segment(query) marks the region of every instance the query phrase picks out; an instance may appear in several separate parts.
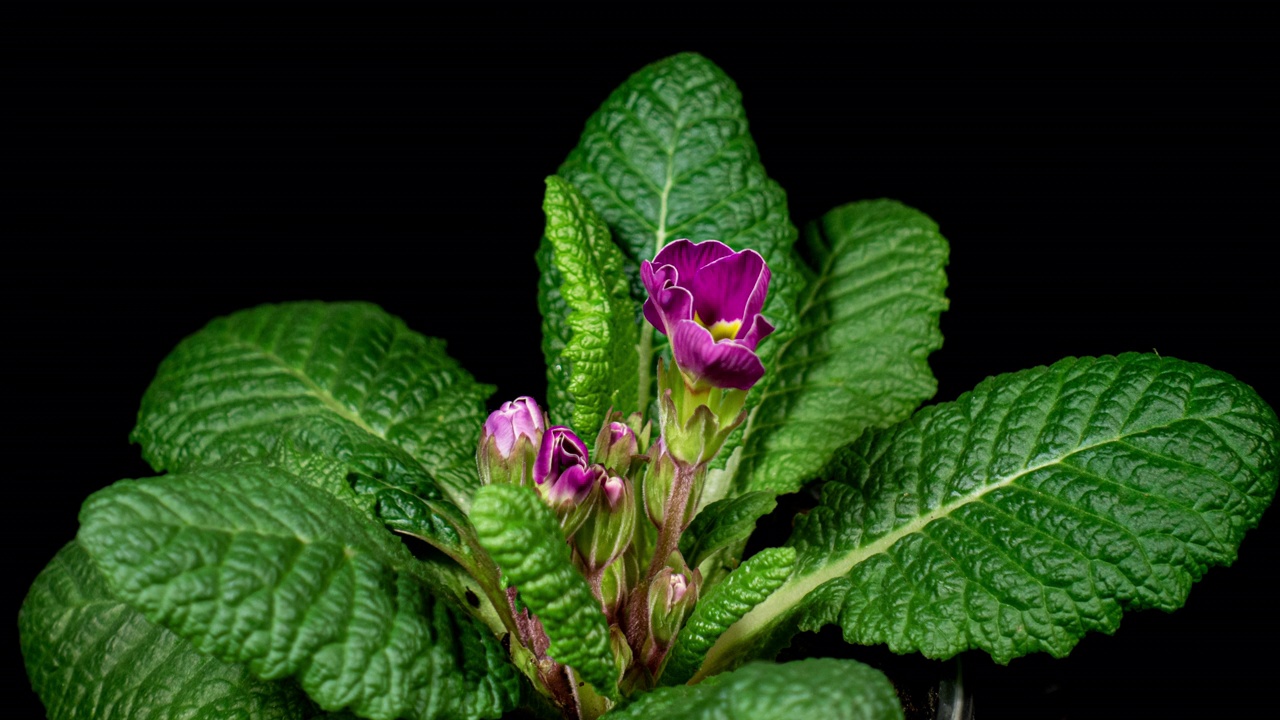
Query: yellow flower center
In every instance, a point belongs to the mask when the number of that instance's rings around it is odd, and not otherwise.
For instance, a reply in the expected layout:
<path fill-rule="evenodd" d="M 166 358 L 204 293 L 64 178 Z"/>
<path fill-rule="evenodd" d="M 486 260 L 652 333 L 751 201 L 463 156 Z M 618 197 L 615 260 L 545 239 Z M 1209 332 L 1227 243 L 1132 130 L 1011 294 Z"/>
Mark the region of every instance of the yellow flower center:
<path fill-rule="evenodd" d="M 711 332 L 714 341 L 718 342 L 722 340 L 730 339 L 734 339 L 741 328 L 742 320 L 728 321 L 718 321 L 709 326 L 695 313 L 694 320 Z"/>

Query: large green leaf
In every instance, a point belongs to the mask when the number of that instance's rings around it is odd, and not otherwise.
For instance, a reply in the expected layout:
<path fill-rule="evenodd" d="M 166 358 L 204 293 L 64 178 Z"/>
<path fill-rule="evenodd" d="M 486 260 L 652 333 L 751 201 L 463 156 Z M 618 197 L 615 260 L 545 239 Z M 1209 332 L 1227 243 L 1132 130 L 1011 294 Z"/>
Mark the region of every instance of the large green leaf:
<path fill-rule="evenodd" d="M 757 386 L 758 398 L 743 429 L 722 452 L 733 453 L 725 467 L 711 472 L 712 497 L 751 490 L 791 493 L 813 478 L 839 447 L 855 440 L 866 428 L 885 427 L 901 420 L 936 392 L 936 382 L 925 359 L 943 343 L 938 324 L 940 314 L 947 306 L 945 268 L 949 246 L 928 217 L 892 200 L 851 203 L 834 209 L 805 230 L 813 274 L 801 298 L 797 331 L 777 353 L 773 371 Z"/>
<path fill-rule="evenodd" d="M 1231 563 L 1245 531 L 1255 525 L 1276 492 L 1280 461 L 1280 430 L 1275 413 L 1246 385 L 1204 366 L 1152 355 L 1127 354 L 1117 357 L 1082 358 L 988 379 L 955 401 L 930 407 L 892 429 L 867 433 L 832 464 L 820 506 L 799 520 L 790 544 L 798 551 L 797 570 L 787 583 L 722 636 L 704 670 L 728 667 L 737 657 L 764 649 L 780 634 L 838 622 L 850 643 L 886 643 L 895 652 L 917 651 L 941 659 L 969 648 L 982 648 L 1000 662 L 1037 650 L 1064 656 L 1088 630 L 1115 631 L 1125 610 L 1181 607 L 1192 585 L 1210 566 Z"/>
<path fill-rule="evenodd" d="M 229 662 L 243 662 L 258 677 L 274 679 L 293 676 L 313 699 L 328 711 L 346 707 L 369 718 L 495 717 L 515 705 L 519 692 L 518 677 L 490 632 L 426 587 L 445 593 L 441 578 L 427 574 L 398 541 L 357 509 L 279 469 L 253 465 L 240 465 L 136 481 L 122 481 L 89 497 L 82 510 L 79 539 L 118 596 L 153 621 L 189 640 L 199 651 Z"/>
<path fill-rule="evenodd" d="M 792 331 L 799 281 L 791 252 L 797 233 L 790 221 L 783 190 L 767 176 L 750 133 L 738 88 L 720 68 L 700 55 L 685 52 L 645 66 L 614 91 L 588 121 L 579 142 L 557 173 L 578 188 L 603 218 L 628 257 L 633 296 L 642 302 L 645 294 L 638 278 L 639 261 L 653 258 L 662 246 L 680 237 L 696 241 L 718 239 L 737 249 L 754 248 L 767 260 L 774 276 L 764 313 L 779 329 L 760 349 L 766 360 Z M 655 333 L 646 323 L 640 335 L 638 398 L 643 406 L 652 397 Z"/>
<path fill-rule="evenodd" d="M 704 591 L 719 582 L 723 575 L 735 567 L 749 537 L 753 533 L 758 520 L 773 510 L 777 504 L 774 494 L 766 492 L 749 492 L 737 497 L 722 499 L 703 508 L 680 537 L 679 548 L 683 557 L 694 567 L 699 568 L 703 577 Z"/>
<path fill-rule="evenodd" d="M 554 422 L 571 425 L 583 438 L 592 439 L 611 407 L 627 413 L 636 408 L 637 376 L 638 309 L 632 300 L 622 252 L 612 241 L 608 229 L 585 198 L 567 181 L 553 175 L 547 178 L 543 208 L 546 215 L 545 236 L 560 284 L 552 289 L 563 301 L 567 314 L 560 316 L 569 333 L 566 340 L 552 334 L 544 339 L 543 348 L 548 367 L 549 395 L 560 400 L 549 409 Z M 557 312 L 554 297 L 543 300 L 551 312 Z"/>
<path fill-rule="evenodd" d="M 792 547 L 767 548 L 753 556 L 728 575 L 722 583 L 712 588 L 696 605 L 688 621 L 677 637 L 677 641 L 661 677 L 663 684 L 669 685 L 686 683 L 692 677 L 715 642 L 728 628 L 780 586 L 791 573 L 796 554 Z"/>
<path fill-rule="evenodd" d="M 547 653 L 553 660 L 572 667 L 580 676 L 603 694 L 615 697 L 617 672 L 610 649 L 608 628 L 600 603 L 594 598 L 586 581 L 572 565 L 571 551 L 553 512 L 528 488 L 509 485 L 485 486 L 477 493 L 471 516 L 481 543 L 501 569 L 506 581 L 518 589 L 521 600 L 540 620 L 551 643 Z"/>
<path fill-rule="evenodd" d="M 826 720 L 892 720 L 903 716 L 894 688 L 881 672 L 855 661 L 823 658 L 780 664 L 757 662 L 708 679 L 697 685 L 660 688 L 642 696 L 635 702 L 606 716 L 616 720 L 662 718 L 677 720 L 777 720 L 783 718 L 822 718 Z"/>
<path fill-rule="evenodd" d="M 145 458 L 158 470 L 174 471 L 267 455 L 289 422 L 323 426 L 330 435 L 345 437 L 346 444 L 333 450 L 340 456 L 384 455 L 383 448 L 370 451 L 369 444 L 395 445 L 430 473 L 454 502 L 463 507 L 477 484 L 473 455 L 491 386 L 481 385 L 445 353 L 444 342 L 410 331 L 401 320 L 370 304 L 300 302 L 262 306 L 219 318 L 181 342 L 163 362 L 144 397 L 132 439 L 142 444 Z"/>
<path fill-rule="evenodd" d="M 294 683 L 262 681 L 252 676 L 244 665 L 224 663 L 196 652 L 189 642 L 145 619 L 141 614 L 111 595 L 103 578 L 79 545 L 73 542 L 62 549 L 34 581 L 18 617 L 21 643 L 31 684 L 44 703 L 49 720 L 275 720 L 305 720 L 311 705 Z"/>

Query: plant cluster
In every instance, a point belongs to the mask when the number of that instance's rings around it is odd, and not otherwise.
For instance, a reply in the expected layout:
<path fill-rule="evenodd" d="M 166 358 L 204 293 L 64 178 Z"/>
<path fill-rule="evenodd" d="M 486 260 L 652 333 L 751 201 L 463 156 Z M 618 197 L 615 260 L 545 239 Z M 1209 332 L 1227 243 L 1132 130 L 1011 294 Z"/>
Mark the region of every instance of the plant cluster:
<path fill-rule="evenodd" d="M 847 640 L 942 659 L 976 647 L 1002 662 L 1033 651 L 1064 655 L 1090 630 L 1114 632 L 1124 610 L 1179 607 L 1208 566 L 1230 563 L 1245 532 L 1258 523 L 1280 480 L 1280 422 L 1250 387 L 1206 366 L 1155 355 L 1079 358 L 990 378 L 953 402 L 916 409 L 936 391 L 926 357 L 940 346 L 948 245 L 927 216 L 890 200 L 837 207 L 808 227 L 799 246 L 781 188 L 763 172 L 734 84 L 706 58 L 686 53 L 646 66 L 618 88 L 588 122 L 580 143 L 545 185 L 546 234 L 536 254 L 548 385 L 545 405 L 526 395 L 484 412 L 491 392 L 446 355 L 444 346 L 370 304 L 303 302 L 263 306 L 218 319 L 185 340 L 164 360 L 143 399 L 133 437 L 161 477 L 117 482 L 84 502 L 80 531 L 35 581 L 19 617 L 28 673 L 51 718 L 496 718 L 519 707 L 564 717 L 901 718 L 895 689 L 879 671 L 852 660 L 769 661 L 797 632 L 838 624 Z M 821 502 L 796 522 L 789 542 L 743 558 L 747 539 L 783 495 L 822 481 Z"/>

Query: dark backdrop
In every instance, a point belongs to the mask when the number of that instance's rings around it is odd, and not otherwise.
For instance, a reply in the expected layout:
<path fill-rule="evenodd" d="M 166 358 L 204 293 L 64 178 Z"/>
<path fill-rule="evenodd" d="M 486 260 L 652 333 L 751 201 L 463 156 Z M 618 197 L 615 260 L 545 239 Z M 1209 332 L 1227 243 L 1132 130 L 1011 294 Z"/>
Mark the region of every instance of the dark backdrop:
<path fill-rule="evenodd" d="M 363 299 L 378 303 L 419 331 L 448 339 L 451 353 L 481 379 L 498 384 L 494 401 L 543 390 L 532 254 L 540 234 L 542 182 L 575 143 L 586 117 L 631 71 L 673 52 L 696 49 L 738 81 L 765 165 L 786 190 L 798 225 L 847 200 L 892 196 L 932 215 L 952 244 L 950 310 L 942 318 L 946 346 L 931 359 L 945 401 L 987 376 L 1078 355 L 1152 350 L 1227 370 L 1280 405 L 1274 347 L 1276 280 L 1268 249 L 1274 239 L 1277 37 L 1246 9 L 1126 22 L 1092 13 L 1033 18 L 983 10 L 889 14 L 849 8 L 837 16 L 791 17 L 752 28 L 659 5 L 645 27 L 508 15 L 494 7 L 467 23 L 390 10 L 356 17 L 299 3 L 264 16 L 250 6 L 172 15 L 161 9 L 61 10 L 7 24 L 5 78 L 4 357 L 9 419 L 4 433 L 7 591 L 4 596 L 7 716 L 41 715 L 18 664 L 13 617 L 37 570 L 75 533 L 77 508 L 85 495 L 118 479 L 152 474 L 126 440 L 140 396 L 165 352 L 214 316 L 269 301 Z M 1242 716 L 1272 705 L 1280 632 L 1270 581 L 1280 550 L 1280 519 L 1272 516 L 1246 538 L 1234 568 L 1211 570 L 1177 614 L 1133 613 L 1115 637 L 1089 635 L 1068 659 L 1023 658 L 1002 669 L 980 655 L 964 655 L 966 677 L 977 698 L 979 717 Z M 825 633 L 798 640 L 804 651 L 860 657 L 905 678 L 934 671 L 932 663 L 844 645 Z"/>

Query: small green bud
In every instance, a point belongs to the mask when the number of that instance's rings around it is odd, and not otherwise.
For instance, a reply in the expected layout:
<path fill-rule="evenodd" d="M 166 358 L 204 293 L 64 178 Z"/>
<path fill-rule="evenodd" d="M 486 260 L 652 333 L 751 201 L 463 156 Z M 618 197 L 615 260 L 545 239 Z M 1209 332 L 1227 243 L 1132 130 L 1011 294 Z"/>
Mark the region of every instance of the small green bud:
<path fill-rule="evenodd" d="M 591 573 L 600 571 L 622 555 L 630 544 L 633 536 L 636 513 L 636 499 L 630 481 L 623 477 L 611 476 L 604 478 L 592 492 L 592 501 L 583 505 L 589 507 L 584 522 L 573 535 L 573 542 L 586 569 Z"/>
<path fill-rule="evenodd" d="M 648 596 L 649 630 L 643 653 L 646 665 L 656 673 L 666 653 L 697 601 L 701 579 L 700 573 L 696 569 L 690 570 L 678 552 L 672 555 L 671 564 L 661 570 L 651 581 Z"/>
<path fill-rule="evenodd" d="M 615 420 L 603 425 L 596 440 L 595 458 L 612 473 L 619 476 L 628 476 L 633 460 L 639 453 L 638 441 L 635 432 L 626 424 Z"/>
<path fill-rule="evenodd" d="M 667 450 L 663 439 L 659 438 L 650 449 L 650 464 L 644 478 L 643 493 L 646 512 L 651 522 L 657 527 L 662 528 L 672 497 L 672 487 L 679 473 L 675 460 Z M 692 520 L 701 496 L 704 475 L 702 471 L 696 471 L 690 477 L 692 484 L 689 490 L 681 520 L 681 528 L 687 527 Z"/>
<path fill-rule="evenodd" d="M 639 578 L 640 573 L 638 555 L 630 546 L 619 558 L 605 567 L 601 577 L 600 589 L 602 608 L 611 624 L 617 624 L 619 613 L 626 603 L 631 589 Z"/>

